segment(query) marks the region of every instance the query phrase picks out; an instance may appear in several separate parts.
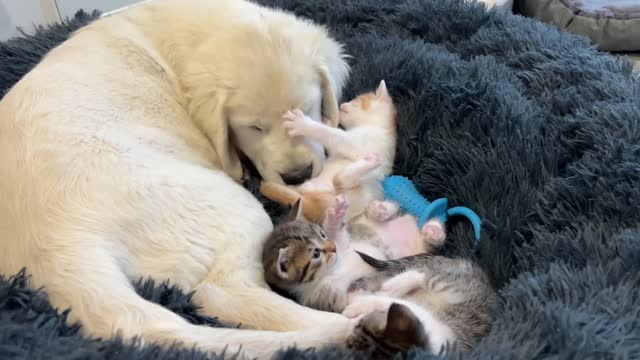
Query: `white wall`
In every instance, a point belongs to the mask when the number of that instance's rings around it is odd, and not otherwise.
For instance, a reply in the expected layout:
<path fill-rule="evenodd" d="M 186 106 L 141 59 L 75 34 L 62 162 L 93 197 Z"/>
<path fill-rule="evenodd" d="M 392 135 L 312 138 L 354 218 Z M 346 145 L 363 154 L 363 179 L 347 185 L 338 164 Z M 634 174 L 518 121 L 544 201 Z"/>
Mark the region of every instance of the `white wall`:
<path fill-rule="evenodd" d="M 72 18 L 79 9 L 90 11 L 97 9 L 106 12 L 111 11 L 138 2 L 138 0 L 0 0 L 0 41 L 19 35 L 16 27 L 21 27 L 26 33 L 33 33 L 34 29 L 34 25 L 44 25 L 57 22 L 61 19 Z"/>
<path fill-rule="evenodd" d="M 0 0 L 0 39 L 3 40 L 18 35 L 17 27 L 21 27 L 26 33 L 34 33 L 34 25 L 43 25 L 55 22 L 59 20 L 54 0 Z"/>
<path fill-rule="evenodd" d="M 104 13 L 110 11 L 129 5 L 136 2 L 136 0 L 54 0 L 57 4 L 62 18 L 72 18 L 79 9 L 82 9 L 89 12 L 96 9 L 100 10 Z"/>

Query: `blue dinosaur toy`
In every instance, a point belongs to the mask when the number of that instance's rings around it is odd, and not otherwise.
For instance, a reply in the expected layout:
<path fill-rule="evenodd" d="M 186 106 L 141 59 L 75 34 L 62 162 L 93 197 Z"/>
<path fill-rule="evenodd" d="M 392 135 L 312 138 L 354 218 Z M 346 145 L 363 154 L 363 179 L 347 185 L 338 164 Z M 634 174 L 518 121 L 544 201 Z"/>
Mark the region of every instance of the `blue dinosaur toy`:
<path fill-rule="evenodd" d="M 422 196 L 408 178 L 401 176 L 393 175 L 385 178 L 383 182 L 384 195 L 386 199 L 397 202 L 401 210 L 406 213 L 416 217 L 419 229 L 430 219 L 437 217 L 443 222 L 447 221 L 448 216 L 462 215 L 469 219 L 474 229 L 476 242 L 480 240 L 481 228 L 482 223 L 480 218 L 475 212 L 468 208 L 464 207 L 455 207 L 448 209 L 448 199 L 441 198 L 431 202 Z"/>

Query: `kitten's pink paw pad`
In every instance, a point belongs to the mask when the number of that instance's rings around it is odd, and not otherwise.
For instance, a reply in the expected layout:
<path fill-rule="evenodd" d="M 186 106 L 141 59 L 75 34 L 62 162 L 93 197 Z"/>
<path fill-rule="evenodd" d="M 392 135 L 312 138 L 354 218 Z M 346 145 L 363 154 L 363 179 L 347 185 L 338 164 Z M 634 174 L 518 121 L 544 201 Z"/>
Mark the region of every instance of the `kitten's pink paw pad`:
<path fill-rule="evenodd" d="M 333 207 L 335 209 L 336 217 L 340 219 L 347 215 L 346 214 L 348 209 L 348 202 L 346 196 L 343 194 L 339 194 L 341 195 L 336 196 L 335 201 Z"/>
<path fill-rule="evenodd" d="M 423 225 L 421 232 L 424 240 L 428 243 L 435 246 L 439 246 L 443 244 L 446 236 L 444 224 L 439 220 L 430 220 Z"/>
<path fill-rule="evenodd" d="M 398 206 L 392 202 L 380 201 L 375 200 L 371 203 L 369 207 L 369 211 L 368 215 L 375 220 L 379 222 L 383 222 L 388 220 L 396 214 L 398 210 Z"/>
<path fill-rule="evenodd" d="M 326 220 L 325 224 L 326 228 L 325 231 L 334 232 L 341 228 L 344 224 L 344 219 L 347 213 L 348 203 L 346 197 L 342 194 L 335 198 L 334 202 L 331 207 L 328 208 L 326 212 Z"/>
<path fill-rule="evenodd" d="M 381 161 L 381 158 L 379 154 L 377 153 L 369 153 L 364 156 L 364 160 L 371 164 L 372 166 L 376 166 L 380 165 Z"/>

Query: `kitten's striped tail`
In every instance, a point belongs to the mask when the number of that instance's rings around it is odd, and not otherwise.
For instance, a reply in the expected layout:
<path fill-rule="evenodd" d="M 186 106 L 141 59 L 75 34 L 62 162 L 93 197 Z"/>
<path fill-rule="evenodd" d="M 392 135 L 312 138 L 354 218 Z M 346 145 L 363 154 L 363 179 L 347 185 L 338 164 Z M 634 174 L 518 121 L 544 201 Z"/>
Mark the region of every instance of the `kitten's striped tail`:
<path fill-rule="evenodd" d="M 389 269 L 390 265 L 390 263 L 386 261 L 377 259 L 370 256 L 366 254 L 356 251 L 357 254 L 361 257 L 363 261 L 378 271 L 383 271 Z"/>

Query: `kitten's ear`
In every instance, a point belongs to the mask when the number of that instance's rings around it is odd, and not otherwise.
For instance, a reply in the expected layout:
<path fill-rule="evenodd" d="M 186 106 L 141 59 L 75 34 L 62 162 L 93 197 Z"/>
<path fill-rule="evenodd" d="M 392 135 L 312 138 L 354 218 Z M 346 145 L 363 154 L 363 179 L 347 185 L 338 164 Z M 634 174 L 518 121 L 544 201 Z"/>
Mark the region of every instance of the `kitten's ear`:
<path fill-rule="evenodd" d="M 294 221 L 302 219 L 303 213 L 302 197 L 300 197 L 289 211 L 288 218 L 289 221 Z"/>
<path fill-rule="evenodd" d="M 384 80 L 381 80 L 381 81 L 375 93 L 378 98 L 385 99 L 390 99 L 390 96 L 387 89 L 386 84 Z"/>
<path fill-rule="evenodd" d="M 279 249 L 279 251 L 277 265 L 277 273 L 280 278 L 285 280 L 288 279 L 288 274 L 287 270 L 288 262 L 288 247 L 286 247 Z"/>
<path fill-rule="evenodd" d="M 408 349 L 413 346 L 421 347 L 428 350 L 429 340 L 422 323 L 409 307 L 398 303 L 394 303 L 388 308 L 387 321 L 385 332 L 385 336 L 389 337 L 394 343 L 401 344 L 404 348 Z"/>

